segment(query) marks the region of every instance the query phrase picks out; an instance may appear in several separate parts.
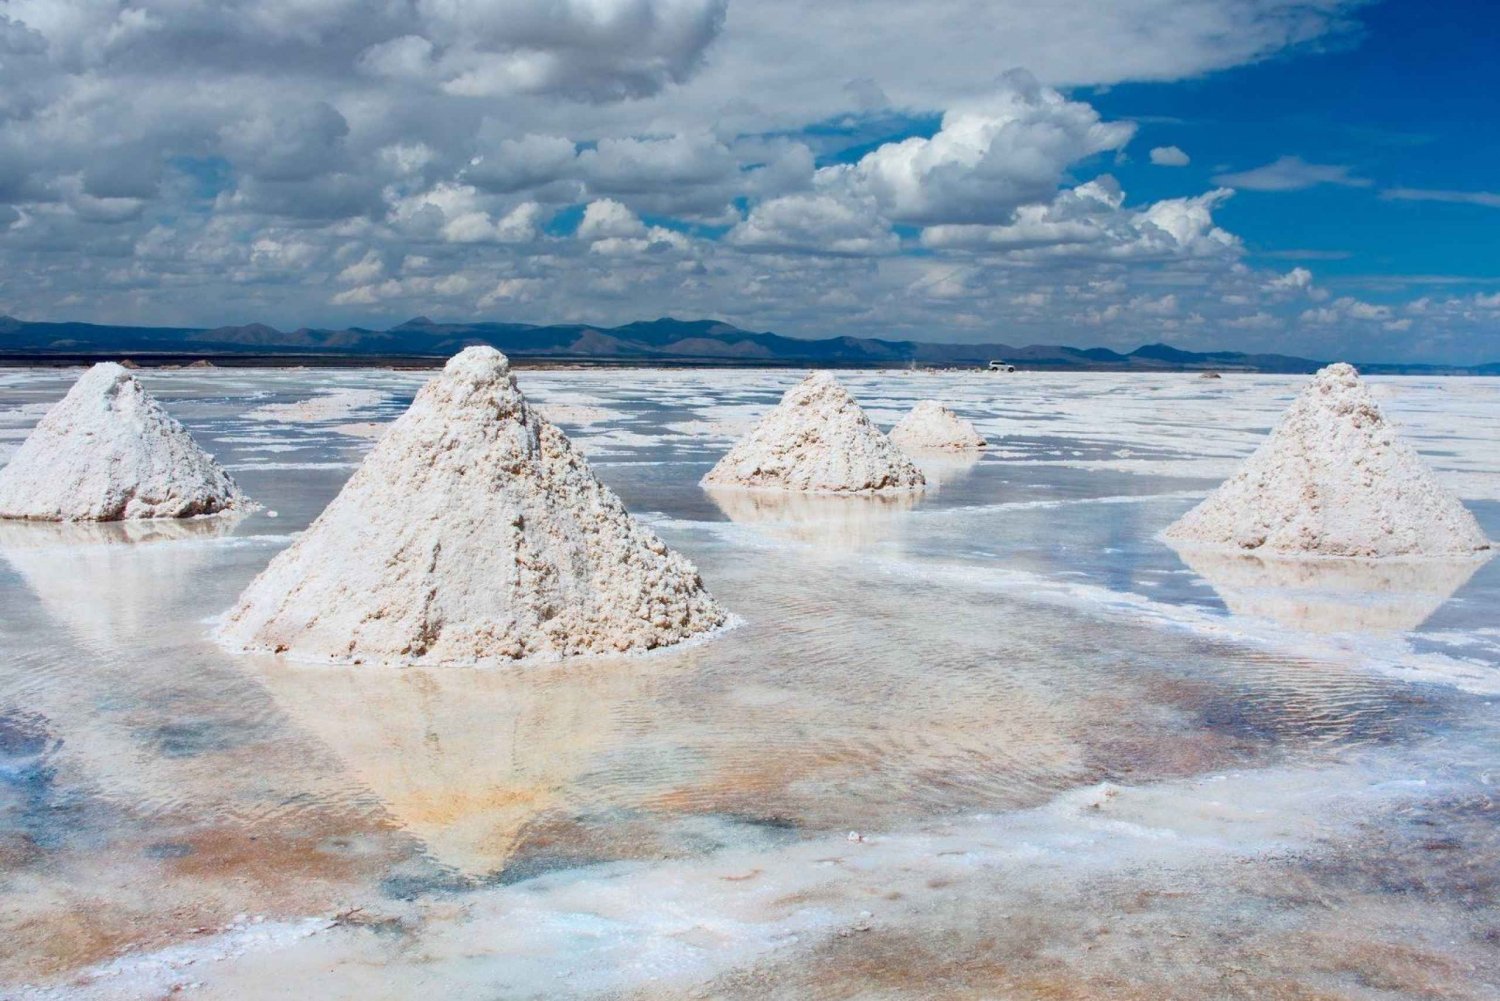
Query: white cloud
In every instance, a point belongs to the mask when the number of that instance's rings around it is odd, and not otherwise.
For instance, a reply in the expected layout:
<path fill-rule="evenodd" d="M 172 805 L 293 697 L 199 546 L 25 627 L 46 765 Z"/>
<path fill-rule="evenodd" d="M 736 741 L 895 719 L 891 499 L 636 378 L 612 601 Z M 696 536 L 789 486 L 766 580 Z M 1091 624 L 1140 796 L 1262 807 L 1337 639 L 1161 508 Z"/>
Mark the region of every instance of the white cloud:
<path fill-rule="evenodd" d="M 1380 197 L 1385 200 L 1430 201 L 1458 204 L 1468 204 L 1500 209 L 1500 192 L 1476 191 L 1461 191 L 1437 189 L 1392 188 L 1381 192 Z"/>
<path fill-rule="evenodd" d="M 646 228 L 639 218 L 626 205 L 613 199 L 606 198 L 593 201 L 587 207 L 575 234 L 580 240 L 593 241 L 609 238 L 637 238 L 645 235 Z"/>
<path fill-rule="evenodd" d="M 545 283 L 538 279 L 530 278 L 506 278 L 499 281 L 493 289 L 478 299 L 476 305 L 483 310 L 503 303 L 522 304 L 534 301 L 542 291 Z"/>
<path fill-rule="evenodd" d="M 1349 166 L 1309 163 L 1296 156 L 1282 156 L 1273 162 L 1257 168 L 1235 173 L 1223 173 L 1214 177 L 1215 183 L 1237 189 L 1273 192 L 1300 190 L 1323 184 L 1352 187 L 1369 187 L 1373 182 L 1352 175 Z"/>
<path fill-rule="evenodd" d="M 375 43 L 358 55 L 358 67 L 367 74 L 392 80 L 427 83 L 453 95 L 472 98 L 530 94 L 555 94 L 586 100 L 619 100 L 652 95 L 671 83 L 685 80 L 696 68 L 722 27 L 728 0 L 416 0 L 415 32 Z"/>
<path fill-rule="evenodd" d="M 1366 322 L 1375 321 L 1389 321 L 1393 319 L 1393 311 L 1390 306 L 1373 304 L 1348 296 L 1337 298 L 1329 305 L 1304 311 L 1299 317 L 1304 323 L 1330 325 L 1349 320 Z"/>
<path fill-rule="evenodd" d="M 945 112 L 940 130 L 930 138 L 916 137 L 880 146 L 851 166 L 828 167 L 819 172 L 817 182 L 823 188 L 845 188 L 872 199 L 887 219 L 911 223 L 999 223 L 1008 219 L 1017 207 L 1051 198 L 1066 168 L 1094 154 L 1122 148 L 1134 133 L 1133 124 L 1103 122 L 1092 106 L 1067 99 L 1051 88 L 1042 87 L 1028 73 L 1008 73 L 994 93 Z"/>
<path fill-rule="evenodd" d="M 877 255 L 895 253 L 901 243 L 871 204 L 830 194 L 795 194 L 769 200 L 755 207 L 744 221 L 732 229 L 726 238 L 731 245 L 752 250 L 814 251 L 838 255 Z"/>
<path fill-rule="evenodd" d="M 1049 203 L 1022 207 L 1011 224 L 997 226 L 949 225 L 929 227 L 921 233 L 925 247 L 987 251 L 1034 257 L 1068 257 L 1105 260 L 1140 260 L 1238 256 L 1241 248 L 1239 239 L 1213 224 L 1212 209 L 1233 193 L 1221 188 L 1196 197 L 1164 200 L 1138 210 L 1124 208 L 1124 194 L 1112 178 L 1107 176 L 1063 192 Z"/>
<path fill-rule="evenodd" d="M 367 285 L 383 277 L 385 272 L 384 262 L 376 251 L 370 250 L 358 261 L 349 265 L 338 274 L 337 280 L 345 284 Z"/>
<path fill-rule="evenodd" d="M 1313 285 L 1313 274 L 1307 268 L 1296 267 L 1287 273 L 1271 278 L 1266 284 L 1267 289 L 1274 291 L 1306 291 L 1311 289 Z"/>
<path fill-rule="evenodd" d="M 1149 157 L 1151 164 L 1159 166 L 1178 167 L 1187 166 L 1190 162 L 1190 157 L 1178 147 L 1174 146 L 1155 147 L 1150 150 Z"/>

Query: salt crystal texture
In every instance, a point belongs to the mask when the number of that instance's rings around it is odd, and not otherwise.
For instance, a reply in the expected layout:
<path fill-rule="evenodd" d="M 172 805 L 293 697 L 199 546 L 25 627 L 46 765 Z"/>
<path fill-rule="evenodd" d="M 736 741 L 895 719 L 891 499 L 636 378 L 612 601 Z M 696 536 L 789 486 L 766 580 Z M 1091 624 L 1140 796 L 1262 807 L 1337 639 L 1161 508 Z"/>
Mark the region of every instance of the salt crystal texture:
<path fill-rule="evenodd" d="M 1340 363 L 1322 369 L 1292 405 L 1270 436 L 1234 475 L 1165 532 L 1167 539 L 1237 550 L 1298 555 L 1377 558 L 1470 555 L 1491 546 L 1469 510 L 1441 484 L 1419 455 L 1396 435 L 1352 366 Z"/>
<path fill-rule="evenodd" d="M 221 640 L 238 649 L 286 652 L 299 659 L 389 663 L 468 664 L 644 650 L 675 643 L 721 626 L 727 617 L 705 589 L 696 569 L 633 519 L 616 496 L 600 482 L 566 436 L 526 403 L 501 352 L 473 346 L 452 358 L 389 429 L 324 513 L 248 587 L 220 630 Z"/>
<path fill-rule="evenodd" d="M 843 493 L 920 489 L 926 484 L 923 475 L 873 423 L 832 374 L 815 372 L 785 394 L 779 405 L 771 411 L 715 465 L 702 481 L 703 486 L 768 488 L 825 493 Z"/>
<path fill-rule="evenodd" d="M 889 438 L 904 450 L 952 450 L 981 449 L 987 447 L 987 442 L 970 422 L 939 402 L 932 400 L 922 400 L 890 431 Z"/>
<path fill-rule="evenodd" d="M 40 421 L 0 474 L 0 517 L 46 521 L 115 521 L 131 519 L 183 518 L 246 508 L 247 502 L 231 478 L 147 392 L 126 368 L 112 362 L 94 365 Z"/>

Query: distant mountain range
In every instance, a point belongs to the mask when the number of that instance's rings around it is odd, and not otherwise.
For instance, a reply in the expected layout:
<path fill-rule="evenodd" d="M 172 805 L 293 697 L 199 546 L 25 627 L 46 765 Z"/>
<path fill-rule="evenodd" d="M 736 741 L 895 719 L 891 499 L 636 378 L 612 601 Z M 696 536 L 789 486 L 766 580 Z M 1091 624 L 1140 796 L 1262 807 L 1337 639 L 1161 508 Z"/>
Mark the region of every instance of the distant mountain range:
<path fill-rule="evenodd" d="M 55 364 L 108 359 L 133 360 L 140 364 L 182 364 L 202 359 L 222 364 L 433 364 L 472 344 L 491 344 L 518 360 L 561 363 L 751 366 L 896 367 L 982 367 L 992 360 L 1004 360 L 1024 369 L 1130 371 L 1218 370 L 1299 373 L 1313 372 L 1325 362 L 1286 355 L 1186 351 L 1157 343 L 1124 354 L 1108 349 L 1050 345 L 950 344 L 851 337 L 804 339 L 744 330 L 723 322 L 665 318 L 613 327 L 503 323 L 438 323 L 421 316 L 386 330 L 304 328 L 286 333 L 262 324 L 208 328 L 144 327 L 61 322 L 28 322 L 0 315 L 0 363 Z M 1500 362 L 1474 366 L 1359 364 L 1368 373 L 1441 373 L 1500 375 Z"/>

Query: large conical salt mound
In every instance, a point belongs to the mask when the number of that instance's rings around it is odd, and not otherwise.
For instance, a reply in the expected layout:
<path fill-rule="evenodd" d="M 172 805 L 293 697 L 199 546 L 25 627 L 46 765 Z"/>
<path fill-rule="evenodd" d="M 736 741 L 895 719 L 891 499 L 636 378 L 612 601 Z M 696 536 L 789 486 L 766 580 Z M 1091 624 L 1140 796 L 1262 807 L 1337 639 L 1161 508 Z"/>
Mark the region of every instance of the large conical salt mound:
<path fill-rule="evenodd" d="M 1283 417 L 1276 429 L 1239 471 L 1165 532 L 1174 541 L 1248 551 L 1295 555 L 1378 558 L 1467 555 L 1489 548 L 1489 542 L 1472 515 L 1438 480 L 1417 453 L 1398 437 L 1351 366 L 1337 363 L 1320 371 Z"/>
<path fill-rule="evenodd" d="M 715 465 L 702 481 L 705 486 L 769 488 L 825 493 L 847 493 L 922 488 L 926 482 L 921 472 L 872 422 L 839 382 L 829 373 L 815 373 L 787 392 L 778 406 L 771 411 Z"/>
<path fill-rule="evenodd" d="M 942 450 L 951 451 L 986 448 L 988 444 L 972 423 L 938 401 L 922 400 L 890 431 L 889 438 L 901 448 L 908 450 Z"/>
<path fill-rule="evenodd" d="M 64 398 L 43 417 L 0 474 L 0 517 L 48 521 L 114 521 L 130 519 L 179 518 L 215 514 L 245 506 L 245 499 L 229 476 L 121 365 L 102 362 L 83 374 Z"/>
<path fill-rule="evenodd" d="M 427 383 L 319 518 L 248 587 L 220 630 L 221 639 L 236 648 L 282 652 L 304 659 L 384 663 L 467 664 L 643 650 L 669 645 L 720 626 L 727 617 L 705 589 L 695 568 L 632 518 L 616 496 L 601 483 L 565 435 L 530 407 L 516 386 L 506 358 L 491 347 L 473 347 L 450 359 L 440 376 Z"/>

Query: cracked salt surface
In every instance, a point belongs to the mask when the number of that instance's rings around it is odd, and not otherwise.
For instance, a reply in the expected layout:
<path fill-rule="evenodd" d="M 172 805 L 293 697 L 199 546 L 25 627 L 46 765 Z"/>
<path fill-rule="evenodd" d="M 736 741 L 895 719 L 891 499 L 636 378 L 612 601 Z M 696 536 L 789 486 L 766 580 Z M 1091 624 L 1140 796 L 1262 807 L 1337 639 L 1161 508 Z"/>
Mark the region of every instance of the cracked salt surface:
<path fill-rule="evenodd" d="M 210 534 L 126 542 L 16 529 L 0 538 L 0 918 L 0 994 L 52 998 L 320 996 L 675 997 L 1493 997 L 1500 979 L 1493 796 L 1500 562 L 1470 561 L 1460 573 L 1287 569 L 1267 561 L 1186 564 L 1156 537 L 1253 449 L 1305 380 L 1248 377 L 936 376 L 840 373 L 852 394 L 892 420 L 922 397 L 942 398 L 1001 445 L 899 500 L 738 493 L 725 505 L 695 485 L 728 443 L 716 421 L 751 421 L 777 403 L 797 372 L 519 372 L 527 396 L 622 415 L 578 429 L 612 437 L 598 476 L 746 621 L 715 641 L 638 660 L 600 659 L 522 669 L 334 667 L 226 654 L 208 639 L 209 623 L 335 496 L 370 440 L 243 418 L 254 406 L 316 397 L 323 373 L 145 372 L 140 376 L 269 509 Z M 1372 380 L 1382 407 L 1494 536 L 1500 535 L 1500 385 L 1479 380 Z M 338 372 L 334 388 L 382 393 L 373 425 L 396 415 L 430 373 Z M 0 411 L 61 397 L 68 374 L 27 372 L 0 381 Z M 306 446 L 309 469 L 248 462 L 266 444 Z"/>

